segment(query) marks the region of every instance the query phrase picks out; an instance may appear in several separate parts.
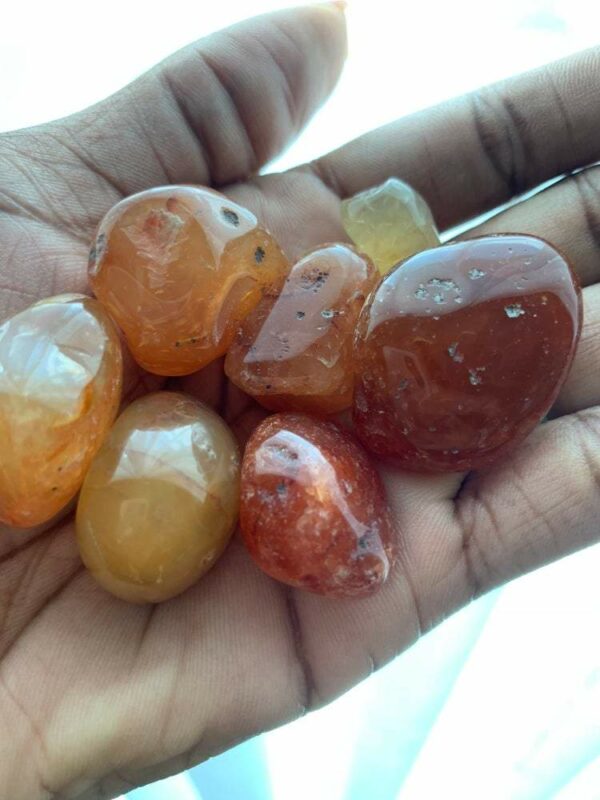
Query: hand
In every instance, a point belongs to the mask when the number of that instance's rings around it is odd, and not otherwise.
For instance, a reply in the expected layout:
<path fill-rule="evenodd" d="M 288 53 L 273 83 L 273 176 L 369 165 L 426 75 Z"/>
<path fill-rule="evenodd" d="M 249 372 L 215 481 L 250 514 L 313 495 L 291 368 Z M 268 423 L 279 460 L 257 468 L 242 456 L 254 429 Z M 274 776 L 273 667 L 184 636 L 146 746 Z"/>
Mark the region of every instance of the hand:
<path fill-rule="evenodd" d="M 104 798 L 194 764 L 248 736 L 291 719 L 335 697 L 415 641 L 419 635 L 482 592 L 595 540 L 600 506 L 600 380 L 600 173 L 596 166 L 571 174 L 600 158 L 599 49 L 407 118 L 371 133 L 304 167 L 282 174 L 257 177 L 257 170 L 291 139 L 334 85 L 344 58 L 345 36 L 342 10 L 334 5 L 285 12 L 252 20 L 185 49 L 113 97 L 73 117 L 38 128 L 0 135 L 0 319 L 52 293 L 86 290 L 87 251 L 95 225 L 110 206 L 125 195 L 154 185 L 183 182 L 213 185 L 258 214 L 292 258 L 320 242 L 343 239 L 338 200 L 396 174 L 423 192 L 443 230 L 567 172 L 561 180 L 468 233 L 496 231 L 528 232 L 548 238 L 571 258 L 584 284 L 585 326 L 574 369 L 553 410 L 554 420 L 538 428 L 511 457 L 491 470 L 467 476 L 417 476 L 381 469 L 401 531 L 401 559 L 381 593 L 367 600 L 333 601 L 285 588 L 258 571 L 236 539 L 216 567 L 194 588 L 160 607 L 132 607 L 103 592 L 80 565 L 70 516 L 46 530 L 0 532 L 0 717 L 2 729 L 0 782 L 8 799 Z M 180 384 L 214 403 L 240 430 L 251 426 L 255 408 L 235 392 L 226 393 L 220 363 Z M 127 365 L 128 397 L 157 387 L 160 381 Z"/>

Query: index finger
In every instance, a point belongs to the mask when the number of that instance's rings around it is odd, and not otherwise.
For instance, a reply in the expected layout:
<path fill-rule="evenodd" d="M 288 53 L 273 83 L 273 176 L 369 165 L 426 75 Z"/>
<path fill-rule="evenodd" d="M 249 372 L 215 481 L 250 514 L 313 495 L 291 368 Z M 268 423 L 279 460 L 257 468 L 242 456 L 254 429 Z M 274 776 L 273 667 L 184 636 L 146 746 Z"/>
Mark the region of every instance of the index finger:
<path fill-rule="evenodd" d="M 341 198 L 348 197 L 393 175 L 404 179 L 427 198 L 440 229 L 450 227 L 495 207 L 552 178 L 582 167 L 600 159 L 600 138 L 597 133 L 600 122 L 600 48 L 596 47 L 406 117 L 362 136 L 310 164 L 310 168 Z"/>

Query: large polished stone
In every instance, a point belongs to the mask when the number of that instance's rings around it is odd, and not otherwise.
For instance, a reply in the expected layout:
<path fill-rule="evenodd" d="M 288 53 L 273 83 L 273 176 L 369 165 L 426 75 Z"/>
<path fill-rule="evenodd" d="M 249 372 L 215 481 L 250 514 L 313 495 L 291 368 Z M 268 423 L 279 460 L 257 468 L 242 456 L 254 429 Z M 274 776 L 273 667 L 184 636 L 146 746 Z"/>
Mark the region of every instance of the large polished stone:
<path fill-rule="evenodd" d="M 360 439 L 374 453 L 393 460 L 406 469 L 422 471 L 462 471 L 490 464 L 520 442 L 548 412 L 569 370 L 581 329 L 582 307 L 580 287 L 566 259 L 549 244 L 532 236 L 499 234 L 431 249 L 411 257 L 387 276 L 365 306 L 359 322 L 355 353 L 357 381 L 354 403 L 354 423 Z"/>

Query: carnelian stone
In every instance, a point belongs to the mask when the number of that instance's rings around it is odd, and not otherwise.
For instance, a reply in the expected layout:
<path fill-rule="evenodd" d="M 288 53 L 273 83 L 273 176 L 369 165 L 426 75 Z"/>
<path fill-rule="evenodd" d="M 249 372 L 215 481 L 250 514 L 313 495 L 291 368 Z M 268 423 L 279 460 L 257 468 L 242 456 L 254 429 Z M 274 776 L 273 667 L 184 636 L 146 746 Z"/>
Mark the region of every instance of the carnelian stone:
<path fill-rule="evenodd" d="M 566 376 L 574 354 L 582 323 L 581 291 L 567 260 L 545 241 L 526 235 L 497 235 L 448 245 L 414 255 L 389 274 L 371 297 L 360 318 L 355 351 L 357 377 L 353 419 L 359 438 L 373 453 L 392 459 L 408 470 L 437 472 L 466 470 L 490 464 L 527 435 L 549 410 Z"/>
<path fill-rule="evenodd" d="M 395 549 L 394 525 L 381 482 L 367 455 L 351 436 L 333 423 L 293 412 L 270 416 L 255 430 L 248 443 L 243 461 L 240 518 L 241 530 L 248 549 L 260 567 L 271 576 L 290 585 L 333 597 L 347 597 L 371 594 L 384 582 L 394 561 Z"/>
<path fill-rule="evenodd" d="M 168 391 L 145 396 L 132 404 L 118 419 L 109 437 L 93 462 L 81 491 L 77 512 L 77 537 L 83 561 L 101 585 L 116 596 L 137 603 L 162 601 L 177 595 L 194 583 L 212 566 L 223 551 L 235 526 L 239 504 L 239 457 L 237 445 L 228 427 L 214 411 L 188 396 Z"/>
<path fill-rule="evenodd" d="M 117 331 L 101 305 L 95 300 L 79 295 L 65 295 L 47 299 L 21 312 L 0 326 L 0 521 L 11 526 L 30 527 L 47 522 L 62 510 L 74 496 L 80 487 L 87 469 L 116 416 L 120 400 L 122 381 L 122 355 Z"/>
<path fill-rule="evenodd" d="M 273 237 L 260 226 L 252 213 L 212 190 L 185 186 L 166 186 L 142 192 L 119 202 L 101 221 L 90 255 L 89 278 L 95 293 L 124 332 L 133 356 L 143 368 L 153 373 L 172 376 L 192 373 L 225 353 L 241 320 L 254 308 L 264 294 L 280 287 L 288 270 L 287 260 Z"/>
<path fill-rule="evenodd" d="M 226 357 L 225 370 L 232 382 L 254 397 L 268 409 L 333 413 L 351 406 L 353 387 L 352 342 L 358 317 L 367 295 L 375 285 L 379 276 L 371 262 L 346 245 L 332 244 L 322 246 L 309 253 L 293 266 L 279 297 L 265 297 L 243 323 Z"/>

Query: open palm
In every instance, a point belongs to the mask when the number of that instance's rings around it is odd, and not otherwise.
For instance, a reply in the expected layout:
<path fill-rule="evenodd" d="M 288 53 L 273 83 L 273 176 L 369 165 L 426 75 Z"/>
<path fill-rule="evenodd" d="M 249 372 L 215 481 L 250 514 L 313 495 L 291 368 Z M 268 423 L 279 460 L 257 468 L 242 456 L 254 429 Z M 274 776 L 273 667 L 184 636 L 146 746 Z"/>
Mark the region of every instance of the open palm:
<path fill-rule="evenodd" d="M 371 133 L 310 165 L 282 174 L 257 177 L 258 170 L 294 135 L 334 85 L 344 59 L 345 39 L 342 10 L 335 4 L 261 17 L 189 47 L 110 99 L 71 118 L 35 129 L 0 135 L 0 320 L 47 295 L 86 290 L 87 249 L 97 220 L 122 196 L 155 185 L 180 182 L 213 185 L 255 212 L 292 258 L 320 242 L 343 239 L 338 200 L 395 173 L 415 186 L 426 196 L 442 229 L 472 217 L 554 177 L 570 173 L 543 192 L 501 213 L 475 231 L 529 232 L 549 238 L 571 258 L 584 284 L 585 327 L 576 362 L 548 423 L 540 427 L 507 461 L 488 471 L 466 476 L 414 476 L 381 469 L 401 531 L 401 558 L 383 591 L 370 599 L 335 601 L 288 589 L 261 574 L 235 538 L 222 560 L 195 588 L 158 607 L 131 607 L 98 588 L 79 562 L 70 516 L 44 531 L 3 531 L 0 540 L 0 789 L 1 798 L 103 798 L 186 767 L 333 698 L 415 641 L 421 633 L 488 588 L 595 540 L 600 507 L 600 389 L 600 239 L 600 177 L 595 166 L 572 174 L 600 158 L 599 51 L 593 51 L 417 115 Z M 243 435 L 259 412 L 236 391 L 227 389 L 219 363 L 178 384 L 215 405 Z M 126 383 L 128 397 L 159 387 L 161 381 L 127 364 Z"/>

